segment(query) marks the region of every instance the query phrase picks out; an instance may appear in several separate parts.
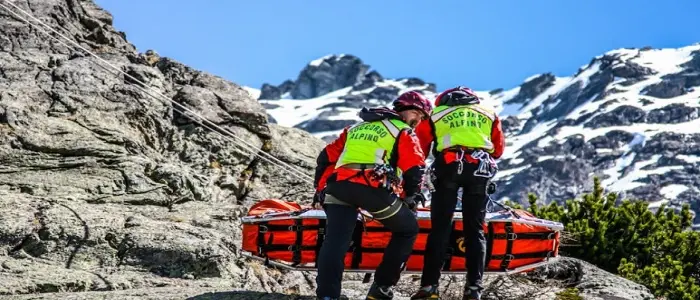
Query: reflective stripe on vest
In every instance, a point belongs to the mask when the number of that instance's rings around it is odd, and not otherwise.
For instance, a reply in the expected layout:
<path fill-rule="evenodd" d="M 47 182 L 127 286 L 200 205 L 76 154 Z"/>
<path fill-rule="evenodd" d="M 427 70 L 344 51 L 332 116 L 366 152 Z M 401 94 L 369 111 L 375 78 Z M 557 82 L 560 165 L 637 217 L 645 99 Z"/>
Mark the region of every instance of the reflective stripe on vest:
<path fill-rule="evenodd" d="M 436 150 L 441 151 L 449 147 L 458 146 L 483 149 L 490 153 L 494 151 L 494 146 L 491 140 L 491 132 L 493 123 L 496 118 L 495 112 L 478 105 L 464 105 L 460 106 L 439 106 L 435 108 L 431 118 L 435 126 L 436 142 Z"/>
<path fill-rule="evenodd" d="M 344 148 L 336 164 L 336 168 L 349 164 L 388 164 L 397 138 L 401 130 L 407 128 L 411 128 L 407 124 L 399 120 L 394 119 L 390 120 L 385 120 L 370 122 L 362 122 L 352 127 L 348 130 Z"/>

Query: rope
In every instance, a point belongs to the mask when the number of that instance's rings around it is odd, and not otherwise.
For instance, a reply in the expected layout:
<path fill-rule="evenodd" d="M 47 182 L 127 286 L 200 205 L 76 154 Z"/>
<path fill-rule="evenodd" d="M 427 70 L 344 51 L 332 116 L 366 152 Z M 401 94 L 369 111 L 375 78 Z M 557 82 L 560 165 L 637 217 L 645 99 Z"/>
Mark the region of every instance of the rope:
<path fill-rule="evenodd" d="M 157 95 L 173 104 L 173 110 L 177 112 L 208 129 L 219 133 L 224 137 L 231 137 L 230 141 L 235 145 L 250 152 L 244 154 L 252 154 L 275 166 L 291 172 L 294 176 L 306 183 L 313 184 L 313 178 L 287 163 L 286 163 L 263 151 L 258 151 L 255 147 L 244 140 L 236 136 L 230 131 L 219 126 L 203 117 L 195 112 L 167 97 L 143 82 L 121 70 L 112 64 L 86 49 L 74 41 L 60 33 L 32 15 L 26 12 L 8 0 L 2 0 L 17 10 L 33 19 L 38 23 L 90 55 L 127 77 L 143 86 L 143 88 L 137 85 L 139 89 L 154 98 L 159 98 L 148 92 L 147 88 L 154 91 Z M 0 3 L 0 6 L 19 19 L 50 37 L 70 49 L 74 49 L 62 41 L 43 30 L 25 18 L 20 16 L 11 10 L 6 6 Z M 176 105 L 182 107 L 185 111 L 212 125 L 206 126 L 203 122 L 193 119 L 182 111 L 175 108 Z M 105 69 L 108 69 L 98 63 L 97 65 Z M 229 136 L 220 133 L 222 132 L 229 134 Z M 219 131 L 213 130 L 211 127 L 218 129 Z M 270 159 L 261 155 L 267 155 Z"/>

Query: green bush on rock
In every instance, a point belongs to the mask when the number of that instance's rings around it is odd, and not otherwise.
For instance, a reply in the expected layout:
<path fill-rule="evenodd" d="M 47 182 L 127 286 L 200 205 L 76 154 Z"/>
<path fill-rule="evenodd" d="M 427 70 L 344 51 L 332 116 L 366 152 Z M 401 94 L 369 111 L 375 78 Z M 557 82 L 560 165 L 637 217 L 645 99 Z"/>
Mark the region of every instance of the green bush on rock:
<path fill-rule="evenodd" d="M 599 179 L 595 177 L 593 192 L 584 194 L 580 199 L 567 200 L 563 205 L 555 203 L 543 206 L 538 205 L 536 195 L 530 194 L 528 198 L 529 206 L 527 210 L 540 218 L 562 222 L 565 227 L 565 236 L 571 236 L 575 242 L 570 245 L 564 237 L 561 249 L 561 254 L 585 260 L 606 270 L 647 286 L 656 296 L 664 296 L 671 300 L 689 300 L 700 299 L 700 232 L 691 231 L 692 218 L 689 205 L 684 204 L 680 212 L 662 205 L 655 213 L 648 209 L 648 202 L 628 199 L 620 201 L 615 193 L 605 194 Z"/>

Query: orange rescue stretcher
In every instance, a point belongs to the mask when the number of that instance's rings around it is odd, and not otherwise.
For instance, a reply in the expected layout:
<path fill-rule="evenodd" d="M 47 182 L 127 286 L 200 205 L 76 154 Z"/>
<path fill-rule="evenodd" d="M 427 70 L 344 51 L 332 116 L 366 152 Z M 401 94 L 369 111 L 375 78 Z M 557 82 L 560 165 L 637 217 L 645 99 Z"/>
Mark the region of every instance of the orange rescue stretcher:
<path fill-rule="evenodd" d="M 307 271 L 315 271 L 318 253 L 323 242 L 326 217 L 324 211 L 308 208 L 303 208 L 297 203 L 271 199 L 258 202 L 250 208 L 248 215 L 242 218 L 243 228 L 243 255 L 250 258 L 261 260 L 267 265 L 290 270 Z M 485 273 L 502 273 L 509 274 L 527 271 L 549 263 L 559 258 L 560 231 L 564 229 L 561 223 L 537 218 L 527 211 L 502 206 L 502 210 L 487 213 L 484 229 L 487 240 L 486 263 Z M 370 214 L 360 211 L 350 247 L 345 255 L 345 272 L 373 273 L 380 262 L 392 234 L 378 221 L 366 218 Z M 452 230 L 442 273 L 455 274 L 466 273 L 464 254 L 467 250 L 463 241 L 461 212 L 455 212 L 452 223 Z M 404 273 L 420 273 L 423 267 L 423 256 L 428 235 L 431 229 L 430 212 L 428 208 L 419 208 L 417 215 L 420 229 L 411 255 L 406 263 Z"/>

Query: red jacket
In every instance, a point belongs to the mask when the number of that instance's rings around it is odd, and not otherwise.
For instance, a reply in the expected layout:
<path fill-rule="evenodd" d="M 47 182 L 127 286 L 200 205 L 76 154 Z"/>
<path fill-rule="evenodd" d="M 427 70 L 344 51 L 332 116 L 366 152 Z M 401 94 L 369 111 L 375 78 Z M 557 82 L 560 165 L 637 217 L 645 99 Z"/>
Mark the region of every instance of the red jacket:
<path fill-rule="evenodd" d="M 420 146 L 426 159 L 429 155 L 431 150 L 431 144 L 434 140 L 433 127 L 430 120 L 424 120 L 419 123 L 414 130 L 417 137 L 419 141 Z"/>
<path fill-rule="evenodd" d="M 403 170 L 403 192 L 407 195 L 411 195 L 420 191 L 420 186 L 425 165 L 425 156 L 422 151 L 417 137 L 412 130 L 402 130 L 399 135 L 396 142 L 398 143 L 397 148 L 398 154 L 397 167 Z M 348 126 L 342 132 L 338 138 L 326 146 L 321 152 L 317 158 L 317 163 L 314 186 L 317 192 L 325 188 L 329 177 L 334 176 L 332 180 L 337 181 L 348 180 L 355 183 L 366 184 L 365 176 L 356 176 L 358 171 L 341 167 L 336 169 L 335 165 L 344 148 L 347 135 Z M 370 175 L 371 170 L 366 170 L 367 176 L 370 180 L 370 186 L 377 187 L 381 182 L 372 179 Z"/>
<path fill-rule="evenodd" d="M 431 144 L 435 139 L 435 134 L 434 125 L 430 119 L 419 123 L 415 130 L 417 136 L 424 154 L 427 157 L 431 148 Z M 491 140 L 494 145 L 494 152 L 490 155 L 494 158 L 497 159 L 501 157 L 505 149 L 505 137 L 502 130 L 500 119 L 496 115 L 493 124 L 491 134 Z M 445 162 L 450 163 L 456 159 L 456 153 L 450 152 L 445 152 Z M 476 162 L 470 158 L 469 162 Z"/>

